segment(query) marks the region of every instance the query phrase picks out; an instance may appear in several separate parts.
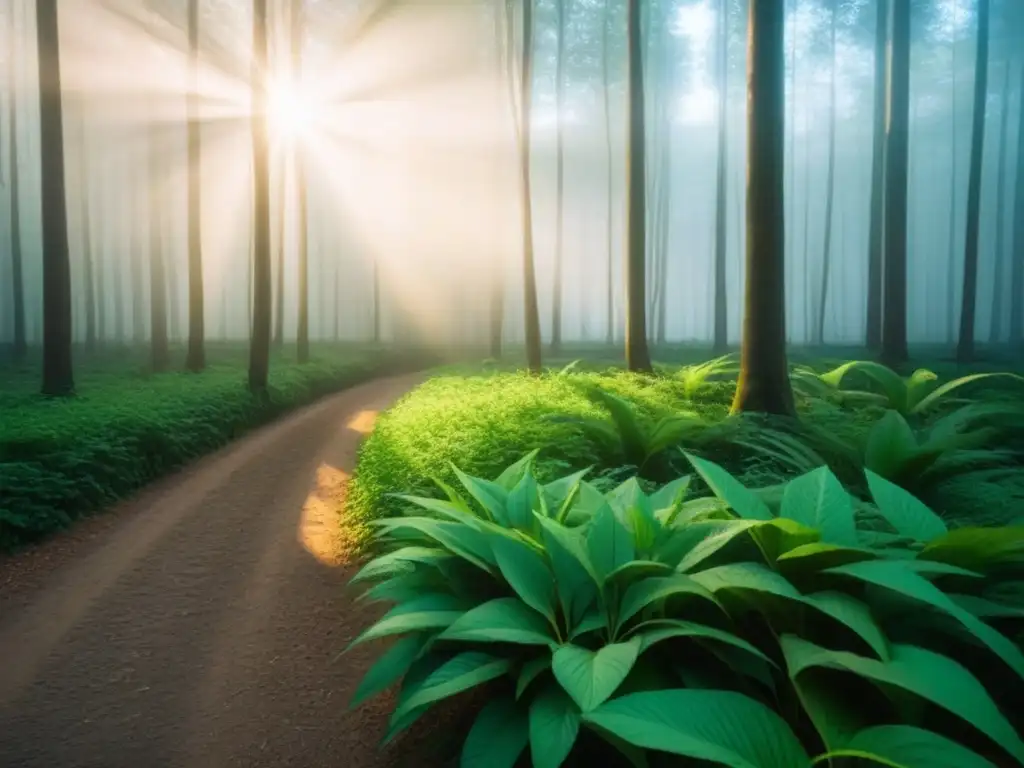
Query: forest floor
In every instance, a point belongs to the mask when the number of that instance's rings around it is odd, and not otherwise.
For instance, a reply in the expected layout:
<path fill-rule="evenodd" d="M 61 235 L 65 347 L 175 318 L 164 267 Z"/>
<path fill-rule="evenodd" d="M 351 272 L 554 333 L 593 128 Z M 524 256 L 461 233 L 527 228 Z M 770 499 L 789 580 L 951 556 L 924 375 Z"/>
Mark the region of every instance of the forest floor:
<path fill-rule="evenodd" d="M 107 514 L 93 518 L 39 546 L 0 561 L 0 766 L 40 766 L 217 766 L 430 766 L 433 762 L 421 739 L 453 713 L 433 714 L 384 750 L 379 749 L 393 702 L 386 695 L 352 713 L 346 706 L 358 682 L 381 649 L 373 642 L 338 657 L 349 641 L 379 615 L 378 606 L 358 603 L 345 586 L 352 573 L 335 515 L 362 436 L 371 429 L 376 415 L 423 378 L 406 375 L 367 383 L 328 398 L 261 429 L 152 486 Z"/>

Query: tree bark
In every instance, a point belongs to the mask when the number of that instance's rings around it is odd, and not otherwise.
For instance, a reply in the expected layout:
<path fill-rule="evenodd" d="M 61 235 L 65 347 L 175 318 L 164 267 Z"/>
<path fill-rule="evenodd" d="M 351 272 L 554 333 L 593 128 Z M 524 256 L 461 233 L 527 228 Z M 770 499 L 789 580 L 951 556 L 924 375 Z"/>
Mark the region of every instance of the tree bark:
<path fill-rule="evenodd" d="M 1010 343 L 1012 348 L 1019 353 L 1024 353 L 1024 68 L 1023 66 L 1020 80 L 1021 94 L 1019 101 L 1021 105 L 1018 129 L 1016 183 L 1014 215 L 1013 252 L 1011 269 L 1010 292 L 1011 299 L 1009 329 Z"/>
<path fill-rule="evenodd" d="M 273 341 L 276 346 L 283 347 L 284 343 L 284 329 L 285 255 L 286 201 L 287 164 L 282 157 L 277 164 L 279 173 L 276 192 L 277 203 L 275 207 L 277 212 L 278 222 L 274 247 L 276 252 L 276 281 L 274 319 L 274 332 Z"/>
<path fill-rule="evenodd" d="M 1011 65 L 1008 58 L 1005 68 L 1001 98 L 1001 112 L 1000 119 L 995 222 L 994 266 L 989 338 L 990 344 L 996 344 L 1001 340 L 1003 316 L 1003 302 L 1005 291 L 1003 281 L 1006 253 L 1006 224 L 1005 219 L 1007 203 L 1006 194 L 1007 149 L 1010 108 L 1010 99 Z"/>
<path fill-rule="evenodd" d="M 891 60 L 888 76 L 888 128 L 886 136 L 885 161 L 886 190 L 885 199 L 884 309 L 883 314 L 882 359 L 890 365 L 898 365 L 908 360 L 907 337 L 907 233 L 909 89 L 911 19 L 910 0 L 894 0 L 892 26 Z"/>
<path fill-rule="evenodd" d="M 149 207 L 150 303 L 150 324 L 151 364 L 154 372 L 166 371 L 170 364 L 169 347 L 167 331 L 167 296 L 161 226 L 160 226 L 164 208 L 161 191 L 163 185 L 159 126 L 154 115 L 152 119 L 149 152 Z"/>
<path fill-rule="evenodd" d="M 80 141 L 79 174 L 80 213 L 82 220 L 83 278 L 85 285 L 85 346 L 87 351 L 91 352 L 95 351 L 97 340 L 96 323 L 97 319 L 96 292 L 92 245 L 89 196 L 89 178 L 88 145 L 83 103 L 79 115 L 79 133 Z"/>
<path fill-rule="evenodd" d="M 309 359 L 309 285 L 308 226 L 307 196 L 305 166 L 306 157 L 304 144 L 299 136 L 294 147 L 294 171 L 297 201 L 296 221 L 298 260 L 298 309 L 297 358 L 299 363 L 306 363 Z M 298 87 L 302 80 L 303 50 L 303 43 L 305 32 L 305 21 L 303 7 L 304 0 L 292 0 L 291 43 L 293 87 Z"/>
<path fill-rule="evenodd" d="M 521 93 L 520 106 L 521 114 L 519 135 L 524 254 L 524 302 L 526 351 L 528 367 L 531 373 L 539 375 L 542 371 L 541 339 L 534 259 L 531 184 L 531 115 L 533 75 L 533 0 L 523 0 L 523 15 Z"/>
<path fill-rule="evenodd" d="M 254 209 L 253 234 L 253 313 L 248 382 L 253 392 L 264 392 L 268 384 L 272 313 L 272 288 L 269 213 L 269 147 L 266 108 L 267 101 L 265 76 L 268 56 L 267 0 L 253 0 L 253 14 L 252 71 L 251 76 Z"/>
<path fill-rule="evenodd" d="M 956 318 L 955 307 L 955 296 L 956 206 L 957 196 L 959 135 L 957 121 L 958 116 L 957 83 L 958 64 L 957 57 L 956 25 L 958 6 L 957 0 L 953 0 L 952 9 L 953 35 L 951 57 L 951 143 L 950 160 L 951 166 L 948 220 L 947 255 L 946 309 L 947 343 L 952 344 L 955 337 Z"/>
<path fill-rule="evenodd" d="M 962 300 L 957 358 L 961 362 L 972 361 L 974 354 L 975 318 L 976 308 L 981 186 L 987 93 L 990 10 L 990 0 L 979 0 L 978 9 L 977 55 L 975 69 L 974 96 L 968 193 Z"/>
<path fill-rule="evenodd" d="M 17 33 L 12 12 L 9 31 L 8 91 L 9 95 L 9 128 L 8 143 L 10 170 L 10 234 L 12 277 L 11 286 L 13 310 L 13 356 L 15 361 L 23 360 L 27 352 L 26 320 L 20 201 L 20 178 L 18 157 L 16 77 L 15 67 L 17 47 Z"/>
<path fill-rule="evenodd" d="M 610 105 L 609 40 L 611 21 L 611 0 L 605 0 L 602 39 L 602 101 L 604 120 L 606 155 L 606 243 L 607 249 L 606 260 L 606 343 L 609 347 L 614 344 L 615 334 L 614 305 L 614 252 L 613 199 L 614 195 L 613 178 L 613 154 L 612 150 Z"/>
<path fill-rule="evenodd" d="M 750 0 L 748 39 L 748 150 L 745 302 L 740 373 L 732 409 L 734 413 L 751 411 L 794 416 L 795 408 L 786 359 L 784 173 L 785 123 L 785 49 L 784 32 L 785 10 L 784 0 Z"/>
<path fill-rule="evenodd" d="M 872 171 L 868 249 L 868 269 L 866 343 L 869 349 L 875 350 L 880 349 L 882 340 L 884 235 L 885 211 L 885 119 L 886 97 L 886 58 L 890 12 L 889 0 L 877 0 L 878 5 L 874 57 L 874 101 Z"/>
<path fill-rule="evenodd" d="M 552 327 L 551 350 L 555 355 L 560 350 L 562 339 L 562 311 L 564 259 L 564 125 L 566 16 L 565 5 L 568 0 L 556 0 L 555 5 L 557 21 L 558 45 L 556 67 L 556 120 L 557 126 L 556 149 L 556 220 L 552 317 Z"/>
<path fill-rule="evenodd" d="M 72 354 L 72 313 L 71 276 L 66 201 L 59 26 L 57 0 L 36 0 L 40 119 L 41 181 L 43 260 L 43 361 L 42 394 L 53 396 L 66 396 L 74 393 Z"/>
<path fill-rule="evenodd" d="M 199 66 L 199 0 L 189 0 L 187 25 L 189 46 L 188 85 L 186 104 L 188 171 L 188 299 L 189 331 L 186 367 L 193 372 L 202 371 L 205 366 L 204 292 L 202 246 L 201 158 L 201 134 L 199 114 L 198 74 Z"/>
<path fill-rule="evenodd" d="M 718 150 L 716 184 L 714 291 L 714 324 L 713 347 L 716 354 L 723 354 L 728 346 L 727 273 L 727 238 L 726 217 L 728 153 L 727 109 L 728 61 L 728 0 L 721 0 L 720 15 L 718 98 Z"/>
<path fill-rule="evenodd" d="M 837 8 L 833 0 L 831 10 L 831 27 L 830 31 L 831 63 L 829 121 L 829 150 L 827 176 L 825 223 L 822 270 L 819 294 L 818 314 L 814 339 L 815 343 L 821 346 L 824 342 L 824 329 L 831 264 L 832 232 L 835 189 L 836 141 L 836 70 L 837 66 L 836 49 L 836 22 Z"/>

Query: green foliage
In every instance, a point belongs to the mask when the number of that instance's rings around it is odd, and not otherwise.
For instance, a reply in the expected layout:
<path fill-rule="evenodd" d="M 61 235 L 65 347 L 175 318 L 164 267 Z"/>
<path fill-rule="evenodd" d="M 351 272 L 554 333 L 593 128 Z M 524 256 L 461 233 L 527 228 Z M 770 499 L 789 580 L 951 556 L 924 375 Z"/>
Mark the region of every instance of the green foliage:
<path fill-rule="evenodd" d="M 384 372 L 399 370 L 415 362 L 379 352 L 347 351 L 340 356 L 320 358 L 304 365 L 285 363 L 273 366 L 269 396 L 262 398 L 251 395 L 245 385 L 244 358 L 233 364 L 214 364 L 201 374 L 173 373 L 154 375 L 126 370 L 123 362 L 105 372 L 80 375 L 78 396 L 67 400 L 48 400 L 35 394 L 38 379 L 33 375 L 27 391 L 5 386 L 0 438 L 0 550 L 16 547 L 66 526 L 76 519 L 105 507 L 174 468 L 216 448 L 286 410 Z"/>
<path fill-rule="evenodd" d="M 513 766 L 528 749 L 533 766 L 557 768 L 566 761 L 584 730 L 597 734 L 634 766 L 644 766 L 656 752 L 724 765 L 793 768 L 847 756 L 905 768 L 1024 765 L 1024 742 L 1010 706 L 1024 679 L 1024 654 L 1012 638 L 1024 628 L 1024 527 L 953 529 L 905 490 L 872 473 L 868 475 L 880 529 L 859 528 L 853 501 L 826 466 L 786 483 L 777 512 L 718 464 L 687 456 L 713 498 L 687 498 L 691 478 L 683 477 L 647 493 L 634 478 L 604 493 L 580 473 L 542 481 L 534 474 L 535 450 L 487 480 L 454 469 L 461 490 L 441 482 L 446 499 L 402 494 L 402 513 L 376 522 L 380 552 L 353 579 L 371 584 L 366 597 L 396 604 L 352 644 L 383 636 L 399 638 L 360 682 L 353 706 L 401 681 L 391 723 L 392 736 L 440 700 L 486 684 L 492 690 L 465 743 L 461 766 Z"/>

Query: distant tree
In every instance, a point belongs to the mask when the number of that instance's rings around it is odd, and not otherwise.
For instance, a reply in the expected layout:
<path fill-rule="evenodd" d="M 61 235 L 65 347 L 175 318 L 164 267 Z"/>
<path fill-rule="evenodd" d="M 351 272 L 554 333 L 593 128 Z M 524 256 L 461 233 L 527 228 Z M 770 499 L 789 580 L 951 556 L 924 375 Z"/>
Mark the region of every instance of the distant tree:
<path fill-rule="evenodd" d="M 284 343 L 285 271 L 285 239 L 286 219 L 285 212 L 286 206 L 287 166 L 282 155 L 278 163 L 278 176 L 276 190 L 276 203 L 275 208 L 277 215 L 276 240 L 274 244 L 276 259 L 276 279 L 274 317 L 274 328 L 273 341 L 276 346 L 283 347 Z"/>
<path fill-rule="evenodd" d="M 869 229 L 866 344 L 870 349 L 875 350 L 881 348 L 883 304 L 882 300 L 884 240 L 885 158 L 886 61 L 890 12 L 889 0 L 877 0 L 877 16 L 874 55 L 874 84 L 873 139 Z"/>
<path fill-rule="evenodd" d="M 189 315 L 188 348 L 186 366 L 190 371 L 199 372 L 205 367 L 204 292 L 202 246 L 201 148 L 201 127 L 199 115 L 198 73 L 199 69 L 199 0 L 188 0 L 187 17 L 189 55 L 186 109 L 188 169 L 188 303 Z"/>
<path fill-rule="evenodd" d="M 272 288 L 270 241 L 269 168 L 269 145 L 267 119 L 267 87 L 266 78 L 268 55 L 267 0 L 253 0 L 252 72 L 251 76 L 252 106 L 253 184 L 254 203 L 253 214 L 253 303 L 249 369 L 249 388 L 255 392 L 265 391 L 268 384 L 272 313 Z"/>
<path fill-rule="evenodd" d="M 818 311 L 813 339 L 815 343 L 820 345 L 824 343 L 824 329 L 831 263 L 834 201 L 835 193 L 836 139 L 836 94 L 837 76 L 836 39 L 837 15 L 836 0 L 832 0 L 831 7 L 830 41 L 831 59 L 829 118 L 829 142 L 826 193 L 825 225 L 821 279 L 818 296 Z"/>
<path fill-rule="evenodd" d="M 163 178 L 161 135 L 155 114 L 151 117 L 150 132 L 148 187 L 149 193 L 149 228 L 150 324 L 151 366 L 154 372 L 163 372 L 170 366 L 167 318 L 167 294 L 161 224 L 164 207 L 161 191 Z"/>
<path fill-rule="evenodd" d="M 953 31 L 951 45 L 950 85 L 951 97 L 950 124 L 950 161 L 951 165 L 948 212 L 947 219 L 947 247 L 946 314 L 946 332 L 947 342 L 953 344 L 956 324 L 955 299 L 956 275 L 955 273 L 957 201 L 959 187 L 958 178 L 959 137 L 958 124 L 959 113 L 957 93 L 958 79 L 958 51 L 957 38 L 958 0 L 952 0 L 951 10 Z"/>
<path fill-rule="evenodd" d="M 10 173 L 9 188 L 10 210 L 10 236 L 12 277 L 10 286 L 13 308 L 13 355 L 15 360 L 22 360 L 27 352 L 25 295 L 21 226 L 20 195 L 20 181 L 17 131 L 18 125 L 17 116 L 16 63 L 19 59 L 17 43 L 18 39 L 15 23 L 14 10 L 12 4 L 8 40 L 8 66 L 9 122 L 8 145 Z"/>
<path fill-rule="evenodd" d="M 66 205 L 59 25 L 57 0 L 36 0 L 40 118 L 41 184 L 43 261 L 43 361 L 42 394 L 54 396 L 66 396 L 74 393 L 72 357 L 72 309 L 71 276 Z"/>
<path fill-rule="evenodd" d="M 146 300 L 143 275 L 144 241 L 142 226 L 142 207 L 139 197 L 143 192 L 144 176 L 140 171 L 146 166 L 139 168 L 133 161 L 123 193 L 128 197 L 125 207 L 129 232 L 129 268 L 130 294 L 132 310 L 132 341 L 135 346 L 143 344 L 146 338 L 145 317 L 145 306 Z"/>
<path fill-rule="evenodd" d="M 1022 67 L 1020 78 L 1021 94 L 1019 100 L 1021 106 L 1018 118 L 1016 185 L 1014 210 L 1013 251 L 1011 266 L 1010 293 L 1011 301 L 1010 308 L 1009 335 L 1011 347 L 1019 353 L 1024 353 L 1024 67 Z"/>
<path fill-rule="evenodd" d="M 981 186 L 987 94 L 990 8 L 990 0 L 979 0 L 977 42 L 969 176 L 963 281 L 963 290 L 957 358 L 961 362 L 970 362 L 974 355 L 975 317 L 976 309 Z"/>
<path fill-rule="evenodd" d="M 728 345 L 727 282 L 727 239 L 726 218 L 728 151 L 727 131 L 728 79 L 728 0 L 721 0 L 719 12 L 718 63 L 718 107 L 717 120 L 718 148 L 716 184 L 715 236 L 714 291 L 714 326 L 713 345 L 716 353 L 722 354 Z"/>
<path fill-rule="evenodd" d="M 558 37 L 556 67 L 556 203 L 555 239 L 551 350 L 554 355 L 561 349 L 562 337 L 564 254 L 564 166 L 565 102 L 566 16 L 566 5 L 569 0 L 556 0 L 557 32 Z"/>
<path fill-rule="evenodd" d="M 83 276 L 85 299 L 85 348 L 91 352 L 95 350 L 97 341 L 97 304 L 95 274 L 92 241 L 89 197 L 89 185 L 90 165 L 88 161 L 89 149 L 85 117 L 85 104 L 84 99 L 78 110 L 79 124 L 79 196 L 82 233 Z"/>
<path fill-rule="evenodd" d="M 613 204 L 614 196 L 612 136 L 609 89 L 610 83 L 609 39 L 612 25 L 611 0 L 605 0 L 603 14 L 601 53 L 602 67 L 602 87 L 601 92 L 604 121 L 606 160 L 606 209 L 605 213 L 606 239 L 606 295 L 605 299 L 606 327 L 606 344 L 613 345 L 615 336 L 614 307 L 614 277 Z"/>
<path fill-rule="evenodd" d="M 650 371 L 652 367 L 647 342 L 646 315 L 646 133 L 641 0 L 627 0 L 628 80 L 628 94 L 629 116 L 627 150 L 627 217 L 626 272 L 627 313 L 626 332 L 626 360 L 630 371 Z"/>
<path fill-rule="evenodd" d="M 887 127 L 885 149 L 884 292 L 882 340 L 881 358 L 892 366 L 908 360 L 907 339 L 907 239 L 908 199 L 908 144 L 911 17 L 909 0 L 894 0 L 893 8 L 887 95 Z"/>
<path fill-rule="evenodd" d="M 301 138 L 295 142 L 293 150 L 295 186 L 297 199 L 296 218 L 298 261 L 298 312 L 297 357 L 299 363 L 309 362 L 309 281 L 307 196 L 305 166 L 306 156 Z M 297 88 L 302 81 L 303 43 L 305 32 L 305 22 L 303 6 L 304 0 L 291 0 L 291 51 L 292 81 Z"/>
<path fill-rule="evenodd" d="M 1003 298 L 1005 293 L 1004 276 L 1006 255 L 1007 159 L 1010 107 L 1010 88 L 1012 68 L 1008 58 L 1004 70 L 1003 84 L 1000 102 L 1000 116 L 996 203 L 993 283 L 989 338 L 989 343 L 996 344 L 1001 340 L 1003 316 Z"/>
<path fill-rule="evenodd" d="M 784 169 L 785 127 L 784 0 L 750 0 L 748 36 L 748 158 L 746 226 L 746 278 L 741 367 L 732 412 L 751 411 L 793 416 L 795 408 L 786 359 Z"/>
<path fill-rule="evenodd" d="M 527 362 L 530 372 L 539 375 L 542 371 L 541 339 L 534 256 L 530 162 L 531 154 L 531 113 L 533 82 L 533 0 L 522 0 L 522 28 L 520 117 L 518 123 L 519 157 L 521 184 L 523 247 L 524 297 L 524 318 Z"/>

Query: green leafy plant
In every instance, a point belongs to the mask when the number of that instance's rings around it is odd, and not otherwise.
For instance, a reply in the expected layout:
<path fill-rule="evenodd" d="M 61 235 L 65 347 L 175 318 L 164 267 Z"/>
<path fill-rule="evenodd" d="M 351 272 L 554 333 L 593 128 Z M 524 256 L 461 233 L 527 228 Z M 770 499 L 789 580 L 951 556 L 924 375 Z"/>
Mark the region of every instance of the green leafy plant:
<path fill-rule="evenodd" d="M 682 367 L 675 376 L 682 382 L 684 392 L 687 399 L 692 399 L 700 395 L 712 382 L 733 379 L 739 373 L 739 366 L 738 357 L 734 352 L 702 363 Z"/>
<path fill-rule="evenodd" d="M 400 682 L 389 740 L 438 702 L 484 684 L 494 687 L 463 744 L 462 768 L 512 768 L 528 748 L 534 767 L 559 768 L 585 728 L 605 740 L 632 766 L 647 766 L 652 750 L 734 767 L 798 768 L 849 756 L 897 768 L 937 768 L 1024 765 L 1024 740 L 1004 709 L 1024 679 L 1024 652 L 1008 638 L 1022 628 L 1021 594 L 1012 586 L 1024 577 L 1024 528 L 970 528 L 950 531 L 942 520 L 909 493 L 872 472 L 867 475 L 878 515 L 888 530 L 859 530 L 850 497 L 827 468 L 818 468 L 786 484 L 778 514 L 717 464 L 688 456 L 714 497 L 687 499 L 688 475 L 645 495 L 634 478 L 603 495 L 580 472 L 540 485 L 531 472 L 532 453 L 488 481 L 455 470 L 461 490 L 441 483 L 446 499 L 405 496 L 409 514 L 377 521 L 380 554 L 355 575 L 355 583 L 372 583 L 363 599 L 393 601 L 395 606 L 353 642 L 398 637 L 364 678 L 353 699 L 353 706 Z"/>

